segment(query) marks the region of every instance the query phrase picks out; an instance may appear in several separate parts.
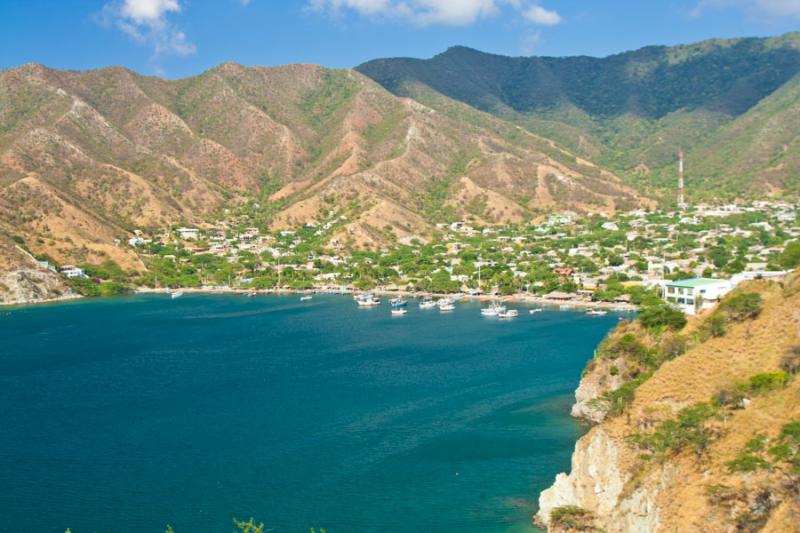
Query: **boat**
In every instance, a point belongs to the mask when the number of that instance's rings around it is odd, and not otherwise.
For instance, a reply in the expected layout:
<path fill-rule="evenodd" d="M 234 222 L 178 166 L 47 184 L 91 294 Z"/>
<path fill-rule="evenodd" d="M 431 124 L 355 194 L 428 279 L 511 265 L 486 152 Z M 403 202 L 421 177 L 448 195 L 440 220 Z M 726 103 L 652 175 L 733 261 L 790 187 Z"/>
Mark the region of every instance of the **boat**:
<path fill-rule="evenodd" d="M 424 310 L 431 309 L 437 307 L 437 303 L 432 299 L 429 297 L 425 297 L 419 304 L 419 308 Z"/>
<path fill-rule="evenodd" d="M 519 316 L 519 312 L 518 311 L 514 309 L 509 309 L 511 310 L 506 310 L 497 314 L 498 318 L 504 319 L 515 318 Z"/>
<path fill-rule="evenodd" d="M 497 302 L 493 302 L 490 306 L 481 310 L 481 314 L 484 316 L 489 316 L 494 317 L 499 316 L 499 314 L 506 311 L 508 309 L 503 305 Z"/>
<path fill-rule="evenodd" d="M 394 298 L 389 300 L 389 302 L 392 308 L 398 308 L 405 307 L 407 304 L 407 300 L 401 297 L 397 297 L 399 298 Z"/>
<path fill-rule="evenodd" d="M 356 300 L 359 307 L 371 307 L 376 306 L 381 304 L 380 299 L 371 294 L 360 295 Z"/>
<path fill-rule="evenodd" d="M 256 296 L 256 292 L 251 290 L 247 294 L 248 297 L 251 298 Z"/>
<path fill-rule="evenodd" d="M 306 301 L 312 300 L 313 297 L 309 295 L 305 296 L 302 296 L 300 299 L 301 302 Z"/>
<path fill-rule="evenodd" d="M 172 292 L 170 293 L 171 299 L 175 299 L 180 297 L 184 295 L 183 291 L 177 290 L 179 291 Z"/>
<path fill-rule="evenodd" d="M 544 310 L 541 308 L 538 308 L 534 309 L 530 309 L 529 312 L 530 314 L 534 314 L 542 312 Z"/>
<path fill-rule="evenodd" d="M 391 311 L 392 316 L 402 316 L 406 314 L 407 314 L 407 309 L 400 307 L 398 308 L 392 308 Z"/>
<path fill-rule="evenodd" d="M 608 313 L 606 310 L 598 309 L 591 309 L 586 312 L 587 315 L 594 316 L 604 316 Z"/>
<path fill-rule="evenodd" d="M 437 304 L 439 308 L 440 312 L 449 312 L 454 311 L 455 307 L 452 301 L 448 298 L 443 298 L 438 300 Z"/>

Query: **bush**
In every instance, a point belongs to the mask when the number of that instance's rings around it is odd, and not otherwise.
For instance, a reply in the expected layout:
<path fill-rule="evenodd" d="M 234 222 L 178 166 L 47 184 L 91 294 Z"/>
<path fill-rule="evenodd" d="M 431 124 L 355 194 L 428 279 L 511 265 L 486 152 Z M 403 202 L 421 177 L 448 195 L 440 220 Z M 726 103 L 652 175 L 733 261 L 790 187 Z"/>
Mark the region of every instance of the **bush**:
<path fill-rule="evenodd" d="M 755 318 L 760 314 L 762 306 L 762 298 L 760 294 L 756 293 L 740 293 L 722 302 L 720 309 L 725 311 L 730 318 L 735 321 L 741 321 Z"/>
<path fill-rule="evenodd" d="M 779 371 L 781 372 L 756 374 L 749 379 L 749 390 L 754 393 L 760 393 L 778 389 L 783 387 L 788 383 L 789 375 L 783 371 Z"/>
<path fill-rule="evenodd" d="M 747 397 L 742 387 L 738 386 L 736 387 L 726 388 L 722 389 L 715 394 L 712 399 L 713 404 L 718 406 L 737 409 L 743 406 L 742 402 Z"/>
<path fill-rule="evenodd" d="M 643 326 L 648 329 L 654 329 L 663 327 L 667 327 L 674 330 L 680 330 L 686 325 L 687 320 L 683 312 L 676 308 L 662 303 L 654 306 L 646 307 L 638 317 L 638 319 Z"/>
<path fill-rule="evenodd" d="M 781 266 L 786 269 L 790 269 L 794 268 L 800 264 L 800 241 L 793 241 L 787 245 L 778 260 Z"/>
<path fill-rule="evenodd" d="M 607 414 L 610 416 L 617 416 L 623 413 L 626 408 L 632 403 L 635 398 L 635 390 L 650 377 L 653 373 L 645 373 L 639 375 L 634 379 L 624 384 L 614 391 L 610 391 L 600 396 L 598 403 L 607 407 Z"/>
<path fill-rule="evenodd" d="M 550 523 L 553 527 L 574 529 L 580 531 L 589 531 L 594 528 L 593 523 L 594 517 L 591 512 L 578 506 L 569 505 L 554 508 L 551 512 L 550 517 Z"/>
<path fill-rule="evenodd" d="M 773 459 L 780 462 L 789 463 L 792 474 L 800 474 L 800 421 L 796 420 L 784 425 L 775 445 L 770 448 L 769 452 Z"/>
<path fill-rule="evenodd" d="M 714 405 L 707 403 L 700 403 L 680 410 L 676 419 L 667 420 L 660 423 L 652 433 L 635 433 L 630 439 L 641 448 L 648 450 L 655 456 L 660 457 L 689 448 L 699 454 L 704 452 L 711 440 L 712 434 L 706 426 L 706 421 L 717 415 L 718 410 Z"/>
<path fill-rule="evenodd" d="M 716 337 L 721 337 L 725 335 L 727 326 L 727 319 L 724 313 L 719 312 L 715 312 L 704 321 L 702 328 L 703 333 L 707 336 Z"/>
<path fill-rule="evenodd" d="M 796 345 L 788 349 L 782 358 L 780 364 L 780 368 L 785 372 L 791 375 L 797 374 L 800 370 L 800 345 Z"/>

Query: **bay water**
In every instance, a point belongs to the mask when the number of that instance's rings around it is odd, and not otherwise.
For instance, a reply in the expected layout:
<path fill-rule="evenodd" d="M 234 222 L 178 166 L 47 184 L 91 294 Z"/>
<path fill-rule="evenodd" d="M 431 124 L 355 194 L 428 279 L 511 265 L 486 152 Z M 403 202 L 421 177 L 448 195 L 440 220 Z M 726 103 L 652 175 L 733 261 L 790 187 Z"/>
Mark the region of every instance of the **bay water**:
<path fill-rule="evenodd" d="M 0 531 L 22 533 L 162 533 L 169 523 L 176 533 L 233 532 L 232 518 L 265 521 L 265 531 L 292 533 L 324 528 L 328 533 L 399 532 L 519 533 L 535 531 L 531 523 L 539 491 L 551 484 L 556 473 L 568 470 L 572 448 L 584 429 L 568 416 L 574 390 L 595 346 L 617 321 L 617 315 L 590 317 L 578 312 L 548 310 L 531 316 L 523 306 L 517 320 L 482 318 L 479 303 L 460 303 L 452 314 L 421 310 L 411 300 L 407 316 L 392 317 L 387 306 L 360 310 L 349 296 L 319 296 L 301 303 L 298 296 L 187 295 L 178 299 L 155 295 L 0 309 Z"/>

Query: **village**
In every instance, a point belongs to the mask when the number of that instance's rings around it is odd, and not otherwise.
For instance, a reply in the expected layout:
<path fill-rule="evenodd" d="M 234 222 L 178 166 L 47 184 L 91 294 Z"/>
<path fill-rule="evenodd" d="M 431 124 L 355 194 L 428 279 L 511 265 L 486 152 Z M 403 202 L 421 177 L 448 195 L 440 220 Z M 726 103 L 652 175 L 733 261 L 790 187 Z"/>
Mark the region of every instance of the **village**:
<path fill-rule="evenodd" d="M 229 211 L 215 223 L 200 227 L 175 227 L 152 235 L 140 230 L 127 241 L 149 267 L 147 274 L 113 276 L 92 265 L 61 265 L 61 274 L 86 285 L 92 281 L 125 281 L 142 291 L 175 289 L 251 292 L 291 291 L 400 293 L 405 295 L 462 294 L 477 297 L 524 297 L 528 300 L 573 305 L 605 305 L 628 309 L 660 298 L 692 315 L 711 305 L 743 280 L 782 276 L 795 264 L 800 246 L 796 204 L 778 201 L 760 201 L 751 203 L 716 206 L 700 205 L 669 212 L 640 210 L 611 217 L 563 212 L 524 226 L 483 227 L 464 221 L 438 224 L 436 239 L 411 238 L 379 249 L 358 249 L 343 245 L 334 236 L 346 233 L 347 215 L 338 212 L 325 221 L 310 221 L 299 229 L 271 232 L 258 227 L 253 213 Z"/>

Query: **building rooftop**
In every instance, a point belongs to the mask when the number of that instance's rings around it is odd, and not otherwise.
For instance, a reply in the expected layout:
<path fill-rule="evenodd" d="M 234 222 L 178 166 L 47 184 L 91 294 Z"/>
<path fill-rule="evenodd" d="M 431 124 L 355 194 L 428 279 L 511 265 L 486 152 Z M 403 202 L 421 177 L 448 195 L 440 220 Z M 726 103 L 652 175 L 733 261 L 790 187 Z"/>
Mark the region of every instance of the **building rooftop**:
<path fill-rule="evenodd" d="M 714 284 L 727 281 L 726 280 L 705 278 L 692 278 L 690 279 L 678 280 L 670 282 L 667 285 L 669 286 L 687 288 L 693 288 L 701 286 Z"/>

